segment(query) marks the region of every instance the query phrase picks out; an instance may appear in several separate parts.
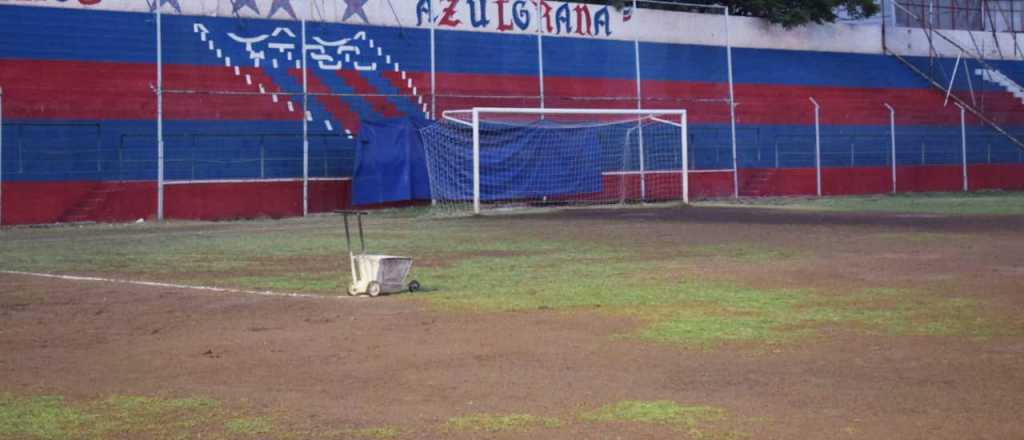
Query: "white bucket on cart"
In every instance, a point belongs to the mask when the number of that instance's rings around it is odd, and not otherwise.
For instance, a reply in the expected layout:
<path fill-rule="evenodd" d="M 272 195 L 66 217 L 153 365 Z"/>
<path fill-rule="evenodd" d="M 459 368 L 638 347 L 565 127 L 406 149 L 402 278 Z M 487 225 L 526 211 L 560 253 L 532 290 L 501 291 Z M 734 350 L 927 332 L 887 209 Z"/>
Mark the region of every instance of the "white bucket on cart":
<path fill-rule="evenodd" d="M 412 268 L 413 259 L 409 257 L 382 255 L 371 255 L 363 254 L 353 256 L 353 263 L 356 276 L 350 290 L 359 293 L 369 292 L 371 283 L 376 282 L 380 288 L 380 293 L 394 293 L 404 291 L 410 288 L 403 282 Z"/>

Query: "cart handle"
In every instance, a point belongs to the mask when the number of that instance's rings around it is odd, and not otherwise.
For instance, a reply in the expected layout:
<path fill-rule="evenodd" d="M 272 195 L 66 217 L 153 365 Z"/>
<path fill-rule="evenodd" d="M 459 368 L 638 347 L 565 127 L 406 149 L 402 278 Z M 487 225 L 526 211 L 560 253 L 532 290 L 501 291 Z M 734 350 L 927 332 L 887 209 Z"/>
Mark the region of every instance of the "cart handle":
<path fill-rule="evenodd" d="M 351 239 L 349 223 L 349 216 L 354 215 L 357 220 L 358 229 L 361 248 L 361 252 L 365 253 L 366 249 L 362 223 L 361 219 L 363 215 L 368 215 L 368 212 L 364 211 L 336 210 L 333 212 L 342 214 L 344 219 L 346 240 L 348 252 L 352 253 Z"/>

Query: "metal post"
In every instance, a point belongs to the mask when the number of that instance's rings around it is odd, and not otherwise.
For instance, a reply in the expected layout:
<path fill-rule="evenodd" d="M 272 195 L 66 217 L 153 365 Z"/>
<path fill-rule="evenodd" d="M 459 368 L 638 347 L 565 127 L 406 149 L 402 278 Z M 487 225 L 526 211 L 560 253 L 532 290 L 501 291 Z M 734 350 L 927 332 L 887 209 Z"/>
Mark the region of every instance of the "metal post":
<path fill-rule="evenodd" d="M 436 28 L 435 17 L 433 13 L 433 8 L 434 0 L 430 0 L 428 10 L 430 25 L 430 63 L 431 111 L 427 118 L 438 120 L 436 105 L 437 90 L 436 87 L 436 43 L 435 34 Z M 431 206 L 436 206 L 437 200 L 432 194 L 431 202 Z"/>
<path fill-rule="evenodd" d="M 436 88 L 436 45 L 435 32 L 436 28 L 435 17 L 433 13 L 433 8 L 434 0 L 430 0 L 428 7 L 428 12 L 430 24 L 430 58 L 431 110 L 430 114 L 436 119 L 436 97 L 437 93 Z"/>
<path fill-rule="evenodd" d="M 969 192 L 968 170 L 966 153 L 967 155 L 965 123 L 965 110 L 964 106 L 957 104 L 960 110 L 961 140 L 962 166 L 962 188 L 963 192 Z"/>
<path fill-rule="evenodd" d="M 736 127 L 736 122 L 733 73 L 731 43 L 729 27 L 729 8 L 725 7 L 724 11 L 725 15 L 725 24 L 727 63 L 728 83 L 730 115 L 731 143 L 733 168 L 734 194 L 734 199 L 739 197 L 737 146 Z"/>
<path fill-rule="evenodd" d="M 959 53 L 957 57 L 953 72 L 950 79 L 949 84 L 947 88 L 944 102 L 944 106 L 948 105 L 949 97 L 950 96 L 960 62 L 961 61 L 962 53 Z M 966 61 L 965 64 L 965 72 L 966 70 Z"/>
<path fill-rule="evenodd" d="M 302 192 L 303 204 L 302 208 L 303 212 L 303 216 L 307 216 L 309 208 L 308 196 L 309 176 L 309 153 L 308 130 L 308 121 L 311 114 L 308 105 L 308 75 L 307 60 L 306 37 L 306 20 L 301 20 L 301 31 L 302 41 L 301 45 L 302 55 L 302 60 L 301 64 L 302 70 L 303 104 L 302 126 L 303 158 L 303 185 Z"/>
<path fill-rule="evenodd" d="M 680 117 L 681 123 L 681 137 L 682 159 L 681 165 L 682 169 L 681 177 L 682 181 L 682 198 L 685 205 L 689 203 L 688 161 L 688 122 L 687 113 L 684 111 Z"/>
<path fill-rule="evenodd" d="M 480 214 L 480 135 L 479 110 L 475 108 L 472 111 L 473 159 L 473 208 L 475 214 Z"/>
<path fill-rule="evenodd" d="M 894 195 L 897 191 L 897 182 L 896 171 L 897 171 L 896 158 L 895 123 L 895 109 L 887 103 L 882 104 L 890 111 L 890 131 L 891 153 L 891 177 L 892 187 L 891 191 Z"/>
<path fill-rule="evenodd" d="M 542 13 L 543 0 L 539 0 L 536 2 L 537 6 L 537 39 L 538 61 L 539 86 L 540 108 L 545 109 L 544 73 L 543 37 L 542 17 L 543 11 Z M 543 113 L 539 116 L 543 119 Z"/>
<path fill-rule="evenodd" d="M 165 153 L 164 148 L 163 125 L 163 103 L 162 46 L 162 38 L 161 7 L 160 0 L 156 0 L 156 24 L 157 76 L 156 95 L 157 93 L 157 160 L 158 164 L 157 177 L 157 220 L 161 222 L 164 218 L 164 178 L 165 168 L 164 157 Z"/>
<path fill-rule="evenodd" d="M 816 100 L 812 97 L 808 98 L 814 106 L 815 138 L 815 158 L 816 180 L 816 190 L 818 198 L 822 196 L 821 169 L 820 129 L 820 106 Z"/>
<path fill-rule="evenodd" d="M 639 165 L 640 187 L 640 201 L 646 200 L 645 176 L 645 155 L 642 117 L 638 117 L 637 121 L 638 133 L 638 147 Z M 642 110 L 642 100 L 641 71 L 640 64 L 640 56 L 639 41 L 637 37 L 634 37 L 634 52 L 637 105 L 637 110 Z M 638 12 L 636 0 L 632 1 L 633 14 Z"/>
<path fill-rule="evenodd" d="M 2 191 L 3 187 L 3 90 L 0 86 L 0 226 L 3 226 L 3 201 L 2 197 L 3 193 Z"/>

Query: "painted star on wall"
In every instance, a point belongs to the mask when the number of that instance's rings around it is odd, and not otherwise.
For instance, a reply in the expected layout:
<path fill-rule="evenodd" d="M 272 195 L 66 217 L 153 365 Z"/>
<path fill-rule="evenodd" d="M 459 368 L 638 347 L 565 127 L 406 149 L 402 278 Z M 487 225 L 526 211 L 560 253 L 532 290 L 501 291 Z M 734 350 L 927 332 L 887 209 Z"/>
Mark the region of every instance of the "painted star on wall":
<path fill-rule="evenodd" d="M 233 7 L 232 13 L 236 14 L 244 7 L 248 7 L 254 11 L 257 15 L 260 14 L 258 7 L 256 4 L 256 0 L 231 0 Z"/>
<path fill-rule="evenodd" d="M 267 17 L 269 18 L 273 17 L 278 10 L 282 9 L 288 13 L 293 19 L 297 19 L 296 13 L 295 13 L 291 4 L 291 0 L 273 0 Z"/>
<path fill-rule="evenodd" d="M 368 19 L 363 8 L 368 1 L 369 0 L 343 0 L 347 6 L 343 16 L 342 21 L 346 21 L 353 15 L 358 15 L 365 23 L 369 23 Z"/>
<path fill-rule="evenodd" d="M 150 8 L 150 12 L 154 12 L 156 8 L 157 1 L 158 1 L 161 7 L 169 3 L 178 13 L 182 13 L 182 11 L 178 0 L 159 0 L 155 0 L 149 3 Z"/>

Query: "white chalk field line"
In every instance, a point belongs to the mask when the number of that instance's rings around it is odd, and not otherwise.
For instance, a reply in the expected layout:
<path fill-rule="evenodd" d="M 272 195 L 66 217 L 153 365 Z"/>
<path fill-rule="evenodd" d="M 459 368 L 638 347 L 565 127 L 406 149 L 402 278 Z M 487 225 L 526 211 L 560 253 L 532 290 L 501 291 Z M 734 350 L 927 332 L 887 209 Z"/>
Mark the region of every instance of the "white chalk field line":
<path fill-rule="evenodd" d="M 8 270 L 0 270 L 0 274 L 27 276 L 75 281 L 100 282 L 151 287 L 156 287 L 224 293 L 242 294 L 266 296 L 319 299 L 348 299 L 354 297 L 344 296 L 332 296 L 284 292 L 265 291 L 206 286 L 189 285 L 159 282 L 86 276 L 66 275 Z"/>

